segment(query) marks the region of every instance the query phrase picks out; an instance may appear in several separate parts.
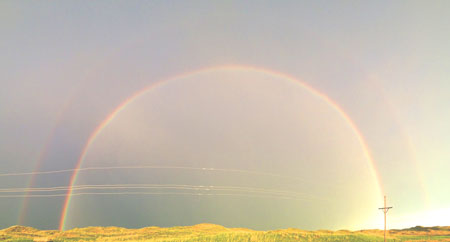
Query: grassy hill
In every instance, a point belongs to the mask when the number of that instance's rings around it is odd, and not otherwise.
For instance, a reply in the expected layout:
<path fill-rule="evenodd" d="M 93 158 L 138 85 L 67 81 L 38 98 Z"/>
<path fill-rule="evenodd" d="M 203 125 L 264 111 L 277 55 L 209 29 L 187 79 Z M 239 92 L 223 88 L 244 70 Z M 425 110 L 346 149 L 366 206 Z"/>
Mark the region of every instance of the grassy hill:
<path fill-rule="evenodd" d="M 0 230 L 0 241 L 108 241 L 181 241 L 185 242 L 192 241 L 304 241 L 383 241 L 383 231 L 379 230 L 372 230 L 350 231 L 345 230 L 335 231 L 320 230 L 318 231 L 308 231 L 297 229 L 287 229 L 268 231 L 256 231 L 244 228 L 226 228 L 222 226 L 211 224 L 199 224 L 193 226 L 173 227 L 169 228 L 149 227 L 138 229 L 129 229 L 117 227 L 96 227 L 78 228 L 62 232 L 54 230 L 38 230 L 30 227 L 18 226 L 14 226 L 6 229 Z M 450 226 L 442 227 L 424 227 L 419 226 L 401 230 L 389 230 L 389 241 L 450 241 Z"/>

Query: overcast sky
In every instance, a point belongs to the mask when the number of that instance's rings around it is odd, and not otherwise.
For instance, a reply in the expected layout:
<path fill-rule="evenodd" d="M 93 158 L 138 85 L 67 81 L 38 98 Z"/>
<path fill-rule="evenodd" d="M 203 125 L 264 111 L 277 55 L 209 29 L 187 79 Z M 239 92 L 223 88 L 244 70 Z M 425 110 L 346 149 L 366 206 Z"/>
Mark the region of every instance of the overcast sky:
<path fill-rule="evenodd" d="M 144 192 L 190 194 L 117 194 L 121 192 L 143 192 L 143 189 L 127 189 L 94 190 L 115 194 L 74 196 L 68 208 L 65 228 L 95 225 L 102 226 L 111 225 L 129 227 L 189 225 L 205 222 L 227 226 L 266 229 L 294 227 L 306 229 L 325 229 L 381 227 L 382 221 L 381 204 L 383 192 L 394 209 L 389 212 L 392 227 L 423 225 L 450 225 L 450 209 L 450 125 L 450 26 L 450 2 L 442 1 L 172 1 L 1 1 L 0 9 L 0 174 L 73 169 L 94 130 L 121 104 L 140 90 L 159 83 L 125 106 L 101 131 L 89 145 L 81 167 L 116 166 L 173 166 L 224 169 L 229 171 L 166 169 L 122 169 L 81 172 L 73 185 L 150 184 L 172 184 L 196 186 L 251 187 L 252 191 L 224 190 L 206 191 L 178 190 L 170 188 L 151 189 Z M 7 192 L 0 193 L 0 228 L 20 224 L 45 229 L 57 229 L 60 223 L 65 197 L 13 198 L 7 196 L 27 194 Z M 45 175 L 0 176 L 0 188 L 53 187 L 69 185 L 71 172 Z M 277 195 L 286 190 L 296 199 L 284 199 Z M 29 194 L 64 194 L 64 191 Z M 265 188 L 265 197 L 254 191 Z M 251 173 L 234 172 L 229 170 L 255 171 Z M 214 68 L 225 65 L 235 65 L 230 68 Z"/>

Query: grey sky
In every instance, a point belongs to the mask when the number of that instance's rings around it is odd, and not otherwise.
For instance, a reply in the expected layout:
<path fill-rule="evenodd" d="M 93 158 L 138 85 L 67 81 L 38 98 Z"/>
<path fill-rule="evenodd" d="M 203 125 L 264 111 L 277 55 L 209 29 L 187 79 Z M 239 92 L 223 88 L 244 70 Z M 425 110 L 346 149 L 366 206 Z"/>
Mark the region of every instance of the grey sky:
<path fill-rule="evenodd" d="M 407 226 L 402 217 L 417 213 L 450 208 L 450 197 L 445 188 L 450 186 L 447 172 L 450 168 L 450 127 L 450 85 L 448 79 L 450 67 L 449 1 L 310 1 L 229 1 L 225 2 L 197 1 L 34 1 L 1 1 L 0 6 L 0 50 L 2 54 L 0 61 L 0 173 L 35 170 L 38 160 L 42 160 L 39 169 L 46 170 L 73 168 L 90 133 L 115 107 L 136 91 L 156 81 L 208 66 L 231 64 L 255 66 L 288 74 L 302 80 L 338 103 L 359 128 L 370 148 L 384 188 L 395 208 L 392 213 L 398 226 Z M 57 228 L 63 199 L 32 199 L 23 217 L 23 224 L 41 228 Z M 17 224 L 22 210 L 22 199 L 0 199 L 0 228 Z M 56 186 L 68 184 L 68 176 L 36 177 L 35 186 Z M 29 177 L 0 178 L 1 188 L 28 186 Z M 182 100 L 181 95 L 190 95 L 175 86 L 174 97 L 161 105 L 161 111 Z M 293 226 L 308 228 L 334 227 L 327 222 L 307 225 L 289 220 Z M 241 226 L 265 229 L 289 224 L 254 224 L 246 220 Z M 178 225 L 175 220 L 153 220 L 151 225 Z M 144 217 L 133 221 L 127 219 L 129 226 L 146 226 Z M 103 225 L 112 220 L 106 215 L 90 221 Z M 159 101 L 155 100 L 135 107 L 148 108 Z M 201 107 L 189 115 L 202 118 Z M 91 200 L 99 202 L 98 198 L 87 198 L 78 204 Z M 260 208 L 264 208 L 271 200 L 264 200 Z M 223 225 L 240 225 L 228 220 Z M 168 123 L 177 121 L 168 114 Z M 299 95 L 301 99 L 308 100 L 313 97 Z M 203 211 L 214 223 L 214 217 Z M 152 119 L 140 119 L 144 124 Z M 140 203 L 138 197 L 130 203 Z M 189 224 L 190 219 L 178 223 Z M 124 115 L 116 121 L 127 119 Z M 231 111 L 220 114 L 231 115 Z"/>

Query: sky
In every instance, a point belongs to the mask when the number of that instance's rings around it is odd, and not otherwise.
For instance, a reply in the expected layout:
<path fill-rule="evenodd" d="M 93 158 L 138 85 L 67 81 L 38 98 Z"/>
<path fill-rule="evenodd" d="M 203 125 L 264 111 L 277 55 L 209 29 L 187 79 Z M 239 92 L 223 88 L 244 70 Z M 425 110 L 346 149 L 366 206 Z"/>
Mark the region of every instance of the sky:
<path fill-rule="evenodd" d="M 450 3 L 446 1 L 167 1 L 1 1 L 0 6 L 0 87 L 0 229 L 18 224 L 44 229 L 67 229 L 86 226 L 161 227 L 210 223 L 263 230 L 294 227 L 304 229 L 342 229 L 383 228 L 383 195 L 393 209 L 388 212 L 388 226 L 395 229 L 414 226 L 450 225 L 450 161 L 450 83 L 447 79 L 450 73 Z"/>

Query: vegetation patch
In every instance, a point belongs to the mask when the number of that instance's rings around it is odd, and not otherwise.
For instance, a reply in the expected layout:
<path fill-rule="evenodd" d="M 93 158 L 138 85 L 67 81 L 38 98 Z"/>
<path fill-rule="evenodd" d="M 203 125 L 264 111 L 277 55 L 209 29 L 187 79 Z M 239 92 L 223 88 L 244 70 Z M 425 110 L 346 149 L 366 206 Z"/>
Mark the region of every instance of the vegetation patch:
<path fill-rule="evenodd" d="M 51 241 L 56 242 L 94 241 L 98 242 L 103 241 L 107 242 L 111 241 L 159 241 L 187 242 L 228 241 L 246 242 L 259 241 L 307 241 L 328 242 L 332 241 L 341 242 L 350 242 L 354 241 L 369 242 L 383 241 L 383 230 L 372 230 L 350 231 L 346 230 L 332 231 L 327 230 L 309 231 L 291 228 L 287 229 L 268 231 L 259 231 L 243 228 L 227 228 L 219 225 L 209 224 L 199 224 L 192 226 L 185 226 L 168 228 L 152 227 L 137 229 L 131 229 L 116 227 L 96 227 L 78 228 L 66 231 L 44 230 L 38 230 L 33 228 L 21 226 L 14 226 L 6 229 L 0 230 L 0 241 L 17 242 L 47 242 Z M 422 227 L 418 226 L 412 228 L 400 230 L 390 230 L 387 241 L 408 241 L 412 242 L 427 241 L 450 241 L 450 227 Z"/>

